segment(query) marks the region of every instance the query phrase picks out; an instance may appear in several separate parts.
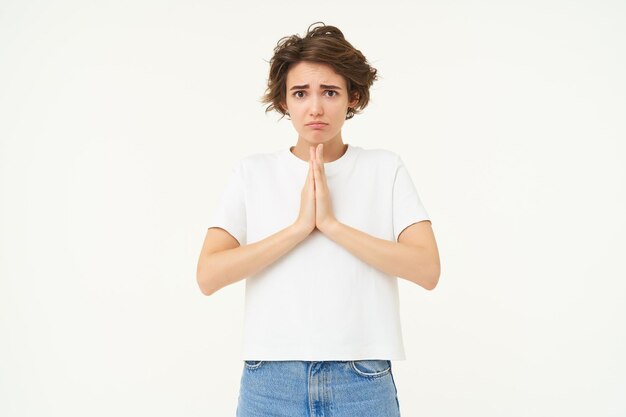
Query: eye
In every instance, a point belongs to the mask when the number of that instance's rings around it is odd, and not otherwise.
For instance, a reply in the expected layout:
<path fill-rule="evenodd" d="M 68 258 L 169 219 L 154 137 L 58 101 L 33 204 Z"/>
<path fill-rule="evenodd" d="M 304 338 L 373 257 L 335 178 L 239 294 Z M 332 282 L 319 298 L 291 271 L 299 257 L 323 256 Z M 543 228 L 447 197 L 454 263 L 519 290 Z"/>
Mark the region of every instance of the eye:
<path fill-rule="evenodd" d="M 334 90 L 326 90 L 327 92 L 332 93 L 334 94 L 332 95 L 330 96 L 333 97 L 339 94 L 338 93 L 338 92 Z"/>
<path fill-rule="evenodd" d="M 304 91 L 300 90 L 297 91 L 293 93 L 293 96 L 296 96 L 297 98 L 301 98 L 301 96 L 297 96 L 298 93 L 304 93 Z"/>

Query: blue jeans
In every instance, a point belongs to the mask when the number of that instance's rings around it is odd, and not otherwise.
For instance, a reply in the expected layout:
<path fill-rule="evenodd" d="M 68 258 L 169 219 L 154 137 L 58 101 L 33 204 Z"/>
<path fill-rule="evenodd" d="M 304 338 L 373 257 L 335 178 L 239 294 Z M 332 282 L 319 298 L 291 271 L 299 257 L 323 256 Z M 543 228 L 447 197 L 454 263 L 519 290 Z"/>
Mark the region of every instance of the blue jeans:
<path fill-rule="evenodd" d="M 400 412 L 396 386 L 392 373 L 390 360 L 322 361 L 270 361 L 244 360 L 236 416 L 243 417 L 400 417 Z"/>

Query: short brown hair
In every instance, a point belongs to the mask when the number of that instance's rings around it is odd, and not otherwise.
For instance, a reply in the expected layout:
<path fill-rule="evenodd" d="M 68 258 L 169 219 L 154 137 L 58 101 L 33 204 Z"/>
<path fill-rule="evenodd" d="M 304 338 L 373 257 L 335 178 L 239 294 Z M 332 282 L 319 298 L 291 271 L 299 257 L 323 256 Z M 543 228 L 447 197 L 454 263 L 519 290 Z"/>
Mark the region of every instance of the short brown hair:
<path fill-rule="evenodd" d="M 307 61 L 328 64 L 339 74 L 343 76 L 346 81 L 349 102 L 358 97 L 358 102 L 354 108 L 348 108 L 346 120 L 351 118 L 366 107 L 370 99 L 369 89 L 373 82 L 378 79 L 377 70 L 370 66 L 363 54 L 349 43 L 337 27 L 326 25 L 323 22 L 316 22 L 310 25 L 304 38 L 297 35 L 286 36 L 280 39 L 274 49 L 274 54 L 270 61 L 270 69 L 267 89 L 260 101 L 265 104 L 270 103 L 265 109 L 265 113 L 274 110 L 282 114 L 281 119 L 287 114 L 280 104 L 286 102 L 286 84 L 287 76 L 290 66 L 301 61 Z M 319 23 L 323 26 L 312 27 Z"/>

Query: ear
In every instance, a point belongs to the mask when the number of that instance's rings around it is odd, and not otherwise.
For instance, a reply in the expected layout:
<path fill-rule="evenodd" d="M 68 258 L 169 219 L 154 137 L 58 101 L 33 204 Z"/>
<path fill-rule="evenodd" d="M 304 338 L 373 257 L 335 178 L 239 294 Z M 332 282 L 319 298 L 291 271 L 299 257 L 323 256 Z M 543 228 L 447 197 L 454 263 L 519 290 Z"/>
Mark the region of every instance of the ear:
<path fill-rule="evenodd" d="M 348 107 L 350 107 L 354 108 L 356 104 L 357 104 L 359 100 L 359 96 L 358 93 L 355 92 L 352 97 L 353 97 L 353 100 L 348 103 Z"/>

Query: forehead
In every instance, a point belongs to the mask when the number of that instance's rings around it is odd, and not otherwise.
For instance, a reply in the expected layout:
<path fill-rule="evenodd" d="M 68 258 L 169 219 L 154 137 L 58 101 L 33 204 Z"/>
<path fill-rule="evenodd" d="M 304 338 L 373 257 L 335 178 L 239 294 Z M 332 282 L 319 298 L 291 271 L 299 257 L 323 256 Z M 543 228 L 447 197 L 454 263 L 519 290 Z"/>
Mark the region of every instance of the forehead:
<path fill-rule="evenodd" d="M 334 71 L 334 69 L 328 64 L 305 61 L 301 61 L 291 66 L 288 72 L 286 82 L 288 87 L 292 85 L 311 84 L 309 85 L 326 84 L 332 84 L 345 87 L 344 80 L 342 76 Z"/>

